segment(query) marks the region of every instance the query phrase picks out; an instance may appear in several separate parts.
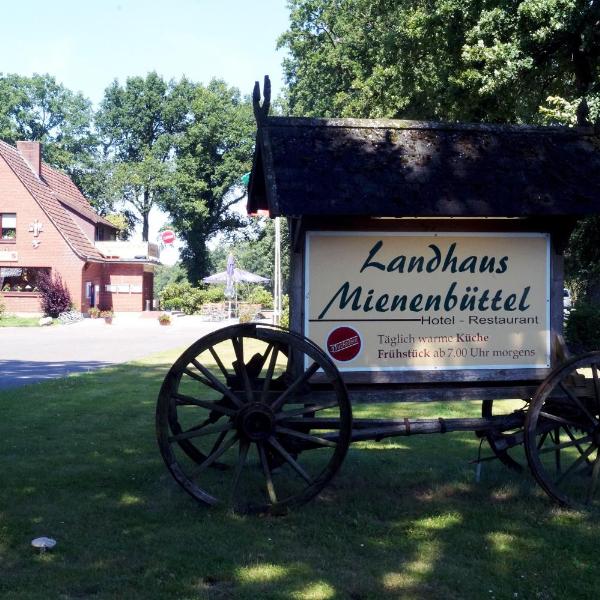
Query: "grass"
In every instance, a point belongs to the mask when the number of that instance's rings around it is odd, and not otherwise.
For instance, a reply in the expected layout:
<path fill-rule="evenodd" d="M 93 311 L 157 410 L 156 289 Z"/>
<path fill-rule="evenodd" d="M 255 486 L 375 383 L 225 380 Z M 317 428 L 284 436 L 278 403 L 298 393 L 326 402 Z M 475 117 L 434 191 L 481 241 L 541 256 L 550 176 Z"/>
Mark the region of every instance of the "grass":
<path fill-rule="evenodd" d="M 154 404 L 162 378 L 177 354 L 170 351 L 127 365 L 0 393 L 0 596 L 3 600 L 36 598 L 151 599 L 173 598 L 190 599 L 432 599 L 596 598 L 600 569 L 597 553 L 600 525 L 586 514 L 555 508 L 526 476 L 518 476 L 496 462 L 484 463 L 481 483 L 475 483 L 473 466 L 467 462 L 476 457 L 479 441 L 470 433 L 392 439 L 353 445 L 340 472 L 320 498 L 285 517 L 248 517 L 198 505 L 171 480 L 156 447 L 154 432 Z M 478 415 L 479 404 L 468 402 L 460 405 L 422 404 L 355 407 L 355 415 L 433 416 Z M 39 555 L 29 546 L 32 538 L 45 534 L 59 541 L 54 551 Z"/>
<path fill-rule="evenodd" d="M 23 317 L 7 314 L 3 314 L 5 315 L 0 316 L 0 327 L 35 327 L 39 326 L 39 318 L 33 317 Z"/>

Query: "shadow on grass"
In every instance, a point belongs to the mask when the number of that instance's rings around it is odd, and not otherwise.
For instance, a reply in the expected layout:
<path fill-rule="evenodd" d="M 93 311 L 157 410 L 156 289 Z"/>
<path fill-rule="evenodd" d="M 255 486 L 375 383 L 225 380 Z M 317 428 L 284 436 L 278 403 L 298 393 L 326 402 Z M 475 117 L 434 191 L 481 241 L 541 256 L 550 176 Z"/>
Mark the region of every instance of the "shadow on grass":
<path fill-rule="evenodd" d="M 127 365 L 1 393 L 0 512 L 0 597 L 35 598 L 43 588 L 47 597 L 76 598 L 419 598 L 595 598 L 600 567 L 595 558 L 600 527 L 585 514 L 555 509 L 526 476 L 519 477 L 498 464 L 486 463 L 481 483 L 476 485 L 470 460 L 476 455 L 479 440 L 468 434 L 406 438 L 353 445 L 340 473 L 315 501 L 283 518 L 246 517 L 198 505 L 175 484 L 163 465 L 154 440 L 154 404 L 163 377 L 171 363 Z M 28 544 L 39 534 L 55 537 L 59 542 L 54 552 L 36 556 Z M 444 415 L 455 409 L 438 405 L 426 409 Z M 477 403 L 464 403 L 465 413 L 477 414 Z M 393 407 L 379 407 L 384 417 Z"/>

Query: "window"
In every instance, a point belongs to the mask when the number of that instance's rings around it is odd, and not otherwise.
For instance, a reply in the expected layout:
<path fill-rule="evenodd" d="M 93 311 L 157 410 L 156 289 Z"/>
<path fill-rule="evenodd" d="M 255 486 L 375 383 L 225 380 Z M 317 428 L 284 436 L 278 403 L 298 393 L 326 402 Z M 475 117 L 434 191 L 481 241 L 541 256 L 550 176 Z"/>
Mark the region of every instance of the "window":
<path fill-rule="evenodd" d="M 43 273 L 48 274 L 51 270 L 48 268 L 44 268 L 0 267 L 0 290 L 3 292 L 25 292 L 38 293 L 37 285 L 39 276 Z"/>
<path fill-rule="evenodd" d="M 16 239 L 16 213 L 0 213 L 0 239 L 3 241 L 11 241 Z"/>

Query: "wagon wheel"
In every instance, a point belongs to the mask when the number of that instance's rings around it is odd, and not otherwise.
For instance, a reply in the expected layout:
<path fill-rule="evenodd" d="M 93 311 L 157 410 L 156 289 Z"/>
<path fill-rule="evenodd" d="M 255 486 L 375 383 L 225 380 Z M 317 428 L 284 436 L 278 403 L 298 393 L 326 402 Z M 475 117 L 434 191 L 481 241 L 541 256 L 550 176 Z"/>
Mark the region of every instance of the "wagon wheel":
<path fill-rule="evenodd" d="M 332 362 L 315 344 L 302 336 L 275 327 L 244 324 L 223 328 L 202 338 L 188 348 L 174 364 L 165 378 L 158 399 L 156 417 L 158 444 L 165 463 L 176 481 L 197 500 L 212 505 L 220 503 L 228 505 L 238 512 L 283 512 L 289 507 L 305 503 L 317 494 L 339 469 L 349 445 L 352 424 L 351 409 L 344 383 Z"/>
<path fill-rule="evenodd" d="M 498 431 L 492 430 L 484 434 L 494 455 L 506 466 L 518 472 L 523 471 L 523 465 L 519 459 L 519 455 L 518 450 L 522 445 L 524 441 L 524 427 L 520 427 L 507 431 Z M 482 404 L 482 417 L 489 418 L 505 413 L 498 408 L 502 403 L 491 400 L 484 400 Z"/>
<path fill-rule="evenodd" d="M 600 509 L 599 477 L 600 471 L 600 362 L 600 352 L 593 352 L 570 359 L 551 373 L 538 388 L 527 415 L 525 425 L 525 446 L 528 462 L 535 478 L 548 495 L 564 506 Z"/>

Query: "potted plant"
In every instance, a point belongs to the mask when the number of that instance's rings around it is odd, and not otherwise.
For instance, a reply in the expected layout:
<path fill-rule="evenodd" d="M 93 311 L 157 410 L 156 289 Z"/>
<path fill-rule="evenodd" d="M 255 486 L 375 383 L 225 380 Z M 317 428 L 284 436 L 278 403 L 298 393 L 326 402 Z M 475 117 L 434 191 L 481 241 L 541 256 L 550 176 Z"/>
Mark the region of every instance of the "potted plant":
<path fill-rule="evenodd" d="M 111 310 L 104 310 L 100 312 L 99 316 L 104 319 L 105 323 L 110 324 L 112 324 L 113 318 L 113 311 Z"/>
<path fill-rule="evenodd" d="M 160 324 L 161 325 L 166 326 L 171 324 L 172 320 L 170 315 L 166 313 L 162 313 L 158 316 L 158 320 Z"/>
<path fill-rule="evenodd" d="M 88 311 L 89 318 L 96 319 L 98 318 L 100 314 L 100 310 L 96 307 L 91 307 Z"/>

